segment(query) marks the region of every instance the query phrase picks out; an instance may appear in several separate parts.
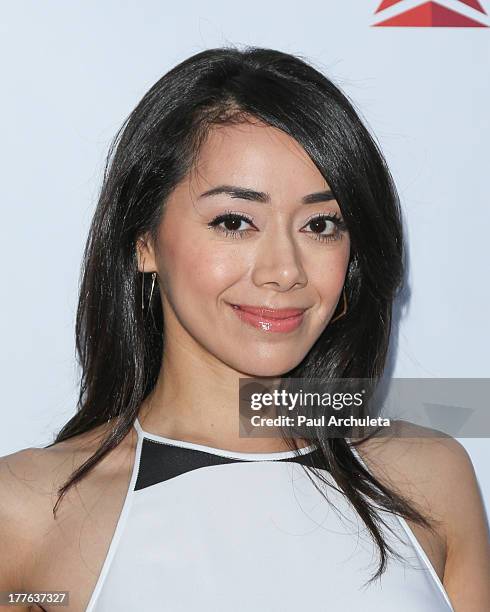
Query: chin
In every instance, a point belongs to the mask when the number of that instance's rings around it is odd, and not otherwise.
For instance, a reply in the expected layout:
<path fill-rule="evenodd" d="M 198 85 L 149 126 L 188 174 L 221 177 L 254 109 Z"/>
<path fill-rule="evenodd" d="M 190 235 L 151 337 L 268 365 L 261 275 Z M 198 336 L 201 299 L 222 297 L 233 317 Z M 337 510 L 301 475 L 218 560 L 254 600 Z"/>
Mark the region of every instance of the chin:
<path fill-rule="evenodd" d="M 300 363 L 301 359 L 297 361 L 288 360 L 287 362 L 282 361 L 275 363 L 266 360 L 262 363 L 260 359 L 256 359 L 252 364 L 251 362 L 237 364 L 233 367 L 244 374 L 245 376 L 256 377 L 269 377 L 273 378 L 282 376 Z"/>

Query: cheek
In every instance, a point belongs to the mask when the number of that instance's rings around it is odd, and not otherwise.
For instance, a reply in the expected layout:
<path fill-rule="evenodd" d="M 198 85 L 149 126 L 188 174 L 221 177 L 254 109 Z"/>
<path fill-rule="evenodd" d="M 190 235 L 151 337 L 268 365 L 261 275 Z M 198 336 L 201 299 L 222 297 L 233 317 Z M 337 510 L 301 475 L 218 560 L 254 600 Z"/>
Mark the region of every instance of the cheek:
<path fill-rule="evenodd" d="M 201 295 L 209 298 L 216 297 L 228 287 L 234 284 L 243 272 L 243 261 L 230 249 L 219 248 L 219 245 L 210 245 L 209 240 L 205 241 L 193 240 L 188 237 L 184 240 L 177 240 L 175 238 L 163 240 L 162 252 L 162 267 L 164 271 L 164 285 L 170 289 L 174 296 L 183 296 L 183 300 L 192 299 L 193 294 L 197 298 Z"/>
<path fill-rule="evenodd" d="M 348 242 L 343 248 L 329 253 L 327 257 L 309 261 L 308 270 L 308 276 L 312 286 L 322 302 L 328 306 L 337 301 L 338 297 L 342 290 L 348 266 L 350 251 Z"/>
<path fill-rule="evenodd" d="M 317 289 L 322 296 L 331 296 L 333 300 L 336 291 L 341 291 L 345 277 L 346 268 L 344 264 L 335 265 L 328 262 L 328 264 L 320 269 L 315 269 L 314 273 L 309 276 L 312 283 Z"/>

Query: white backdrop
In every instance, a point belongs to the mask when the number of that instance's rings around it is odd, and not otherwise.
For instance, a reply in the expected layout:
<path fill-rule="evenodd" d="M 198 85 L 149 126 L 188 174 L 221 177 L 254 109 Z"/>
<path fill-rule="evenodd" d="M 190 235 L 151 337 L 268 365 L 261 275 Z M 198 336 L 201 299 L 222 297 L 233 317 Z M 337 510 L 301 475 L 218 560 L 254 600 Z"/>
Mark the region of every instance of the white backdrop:
<path fill-rule="evenodd" d="M 488 266 L 489 219 L 488 182 L 490 28 L 384 28 L 370 27 L 381 17 L 373 15 L 381 0 L 338 0 L 229 3 L 215 0 L 165 3 L 156 0 L 59 2 L 49 0 L 2 3 L 0 46 L 2 93 L 0 98 L 1 158 L 2 253 L 1 380 L 3 400 L 0 455 L 50 442 L 54 432 L 75 411 L 77 377 L 74 348 L 74 326 L 79 268 L 87 232 L 100 184 L 104 157 L 113 134 L 149 87 L 178 61 L 206 48 L 228 44 L 265 46 L 304 55 L 345 90 L 377 137 L 392 169 L 401 196 L 409 242 L 409 303 L 403 312 L 399 336 L 394 344 L 394 377 L 490 377 L 488 311 L 489 307 Z M 488 509 L 490 502 L 489 444 L 487 438 L 461 440 L 471 454 Z M 447 7 L 489 25 L 490 18 L 459 0 L 440 0 Z M 383 12 L 385 18 L 421 4 L 420 0 L 404 0 Z M 490 11 L 490 0 L 481 0 L 483 8 Z"/>

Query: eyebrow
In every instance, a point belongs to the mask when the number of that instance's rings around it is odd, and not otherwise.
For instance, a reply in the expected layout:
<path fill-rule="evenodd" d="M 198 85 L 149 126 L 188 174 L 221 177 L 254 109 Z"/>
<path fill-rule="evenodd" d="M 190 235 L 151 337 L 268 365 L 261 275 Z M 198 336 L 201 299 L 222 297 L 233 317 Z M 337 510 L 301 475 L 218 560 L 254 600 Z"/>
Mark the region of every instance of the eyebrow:
<path fill-rule="evenodd" d="M 243 199 L 256 202 L 265 203 L 270 203 L 271 199 L 270 194 L 242 187 L 227 185 L 220 185 L 202 193 L 199 198 L 209 197 L 221 194 L 225 194 L 231 196 L 232 198 Z M 336 199 L 331 190 L 325 190 L 304 196 L 301 201 L 304 204 L 311 204 L 331 201 Z"/>

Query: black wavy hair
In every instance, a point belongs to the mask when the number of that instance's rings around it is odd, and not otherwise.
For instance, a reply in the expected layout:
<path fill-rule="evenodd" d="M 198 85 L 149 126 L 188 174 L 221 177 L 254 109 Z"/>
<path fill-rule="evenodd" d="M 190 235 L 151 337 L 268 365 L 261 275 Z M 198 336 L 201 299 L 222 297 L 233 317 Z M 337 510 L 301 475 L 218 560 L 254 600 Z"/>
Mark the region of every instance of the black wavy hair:
<path fill-rule="evenodd" d="M 322 379 L 361 378 L 379 381 L 384 371 L 392 323 L 392 304 L 404 277 L 404 253 L 400 206 L 394 182 L 378 145 L 343 92 L 302 57 L 270 49 L 224 47 L 202 51 L 174 67 L 151 87 L 118 131 L 108 155 L 98 204 L 91 224 L 82 267 L 76 325 L 76 350 L 81 369 L 80 390 L 76 413 L 59 432 L 51 446 L 114 419 L 115 423 L 96 451 L 69 478 L 60 489 L 53 515 L 67 489 L 82 478 L 129 433 L 142 402 L 154 388 L 159 373 L 164 345 L 162 304 L 158 298 L 151 302 L 151 316 L 143 317 L 141 309 L 142 275 L 137 269 L 136 242 L 147 231 L 155 239 L 167 197 L 191 169 L 210 127 L 254 117 L 285 132 L 301 144 L 331 188 L 344 216 L 351 242 L 350 260 L 344 286 L 348 304 L 346 315 L 329 324 L 299 365 L 285 376 Z M 381 576 L 386 568 L 388 554 L 397 555 L 383 536 L 380 507 L 432 529 L 432 523 L 406 499 L 380 482 L 361 464 L 346 438 L 324 438 L 320 429 L 312 441 L 320 448 L 322 463 L 363 520 L 378 547 L 381 562 L 371 581 Z M 144 290 L 147 301 L 151 282 L 146 282 Z"/>

